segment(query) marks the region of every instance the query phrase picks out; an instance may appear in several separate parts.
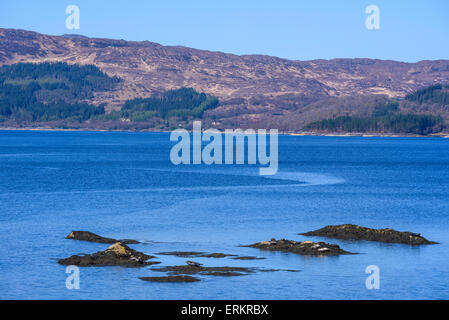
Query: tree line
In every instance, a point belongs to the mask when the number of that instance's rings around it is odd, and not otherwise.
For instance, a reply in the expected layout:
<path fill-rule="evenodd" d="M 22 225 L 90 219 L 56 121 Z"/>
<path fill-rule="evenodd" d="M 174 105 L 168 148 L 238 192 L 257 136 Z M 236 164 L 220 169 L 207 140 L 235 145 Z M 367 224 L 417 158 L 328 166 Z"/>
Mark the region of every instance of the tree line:
<path fill-rule="evenodd" d="M 94 92 L 113 90 L 120 79 L 116 77 L 110 77 L 93 65 L 72 65 L 59 63 L 42 63 L 38 64 L 22 63 L 0 67 L 0 121 L 11 120 L 17 122 L 42 122 L 58 120 L 75 121 L 84 121 L 92 119 L 107 120 L 120 120 L 124 118 L 134 122 L 146 121 L 156 117 L 164 119 L 175 117 L 186 119 L 190 117 L 201 118 L 206 110 L 217 107 L 219 103 L 218 98 L 198 92 L 191 88 L 182 88 L 154 94 L 148 98 L 135 99 L 127 101 L 120 110 L 106 114 L 103 106 L 96 106 L 82 102 L 93 97 Z"/>
<path fill-rule="evenodd" d="M 395 133 L 400 133 L 426 135 L 440 131 L 444 127 L 444 123 L 441 118 L 433 115 L 409 114 L 394 114 L 390 115 L 377 117 L 372 116 L 370 117 L 344 116 L 338 117 L 334 119 L 327 119 L 312 123 L 305 127 L 306 130 L 333 132 L 350 132 L 363 133 L 372 132 Z"/>
<path fill-rule="evenodd" d="M 59 62 L 57 63 L 22 63 L 0 67 L 0 121 L 9 119 L 18 122 L 28 121 L 33 122 L 43 122 L 64 119 L 71 121 L 84 121 L 105 113 L 104 108 L 81 102 L 85 99 L 92 98 L 95 91 L 112 90 L 117 82 L 121 80 L 116 77 L 110 77 L 93 65 L 78 66 Z"/>
<path fill-rule="evenodd" d="M 405 100 L 416 102 L 421 104 L 424 103 L 435 103 L 443 105 L 449 105 L 449 85 L 436 84 L 431 86 L 421 89 L 407 95 Z"/>
<path fill-rule="evenodd" d="M 104 118 L 112 119 L 125 118 L 134 121 L 146 121 L 153 117 L 159 117 L 163 119 L 168 119 L 172 117 L 177 117 L 185 120 L 190 117 L 195 118 L 201 118 L 206 110 L 214 108 L 219 105 L 219 100 L 215 97 L 206 95 L 205 93 L 199 93 L 192 88 L 179 88 L 181 89 L 171 90 L 160 93 L 154 93 L 151 97 L 128 100 L 123 106 L 120 111 L 113 111 Z"/>
<path fill-rule="evenodd" d="M 326 119 L 308 124 L 304 129 L 307 130 L 329 132 L 350 132 L 363 133 L 376 132 L 427 135 L 433 133 L 440 132 L 445 126 L 443 119 L 439 116 L 428 114 L 416 114 L 411 112 L 403 113 L 400 112 L 399 103 L 396 101 L 390 101 L 385 104 L 376 107 L 370 116 L 342 116 L 331 119 Z"/>

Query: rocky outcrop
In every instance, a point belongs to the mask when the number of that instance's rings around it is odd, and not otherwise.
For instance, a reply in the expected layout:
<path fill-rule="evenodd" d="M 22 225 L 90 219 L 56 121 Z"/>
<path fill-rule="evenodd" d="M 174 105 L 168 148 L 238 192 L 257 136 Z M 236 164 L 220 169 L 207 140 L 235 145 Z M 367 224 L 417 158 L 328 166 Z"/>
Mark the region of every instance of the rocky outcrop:
<path fill-rule="evenodd" d="M 344 225 L 329 226 L 313 231 L 302 233 L 300 235 L 309 236 L 316 236 L 349 240 L 363 240 L 390 243 L 399 243 L 411 245 L 416 245 L 437 244 L 437 242 L 429 241 L 418 233 L 406 232 L 402 232 L 391 229 L 373 229 L 350 224 L 342 224 Z"/>
<path fill-rule="evenodd" d="M 97 252 L 89 255 L 74 255 L 68 258 L 58 260 L 58 263 L 64 265 L 74 265 L 83 267 L 94 266 L 113 266 L 136 267 L 141 267 L 160 263 L 158 262 L 148 262 L 146 261 L 155 257 L 137 251 L 130 248 L 125 244 L 120 242 L 117 242 L 104 251 Z"/>
<path fill-rule="evenodd" d="M 126 244 L 135 244 L 140 243 L 137 241 L 128 239 L 118 240 L 110 238 L 103 237 L 88 231 L 73 231 L 65 238 L 69 239 L 85 241 L 91 242 L 113 244 L 119 242 Z"/>
<path fill-rule="evenodd" d="M 282 239 L 280 240 L 272 239 L 269 241 L 265 241 L 246 246 L 264 250 L 285 252 L 299 254 L 303 255 L 322 256 L 332 256 L 348 254 L 353 254 L 350 252 L 346 251 L 342 249 L 336 244 L 331 244 L 323 242 L 317 242 L 307 241 L 299 242 L 291 240 Z"/>

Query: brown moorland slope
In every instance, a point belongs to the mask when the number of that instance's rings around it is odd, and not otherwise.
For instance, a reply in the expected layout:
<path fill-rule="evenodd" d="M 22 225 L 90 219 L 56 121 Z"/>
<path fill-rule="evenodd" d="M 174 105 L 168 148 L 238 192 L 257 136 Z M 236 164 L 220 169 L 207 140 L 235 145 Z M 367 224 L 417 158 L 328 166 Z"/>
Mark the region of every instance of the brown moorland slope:
<path fill-rule="evenodd" d="M 71 36 L 51 36 L 30 31 L 11 29 L 0 29 L 0 65 L 8 65 L 21 62 L 66 62 L 72 64 L 94 64 L 109 75 L 119 77 L 123 80 L 115 91 L 97 92 L 92 102 L 96 104 L 106 104 L 107 110 L 120 108 L 127 99 L 147 97 L 156 92 L 183 87 L 189 87 L 218 97 L 221 103 L 219 108 L 208 111 L 205 116 L 227 126 L 260 127 L 275 125 L 284 130 L 300 129 L 310 122 L 335 116 L 364 114 L 369 111 L 363 101 L 390 98 L 400 98 L 417 89 L 437 83 L 449 83 L 449 60 L 423 61 L 415 63 L 367 59 L 347 59 L 296 61 L 261 55 L 238 55 L 207 51 L 178 46 L 165 46 L 147 41 L 140 42 Z"/>

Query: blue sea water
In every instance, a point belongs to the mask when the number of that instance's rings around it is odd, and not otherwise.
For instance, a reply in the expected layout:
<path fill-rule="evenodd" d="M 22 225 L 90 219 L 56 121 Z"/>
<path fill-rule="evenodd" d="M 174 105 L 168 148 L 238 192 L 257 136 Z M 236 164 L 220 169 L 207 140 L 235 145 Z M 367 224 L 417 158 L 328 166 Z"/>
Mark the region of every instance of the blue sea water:
<path fill-rule="evenodd" d="M 440 138 L 387 138 L 279 136 L 279 173 L 272 177 L 258 176 L 258 165 L 215 166 L 175 166 L 169 162 L 170 140 L 166 133 L 86 132 L 0 131 L 0 299 L 449 299 L 449 140 Z M 194 260 L 209 266 L 237 266 L 302 270 L 298 272 L 263 272 L 237 277 L 200 277 L 202 281 L 194 283 L 150 283 L 137 279 L 142 276 L 161 275 L 148 268 L 92 267 L 80 269 L 80 290 L 66 289 L 66 267 L 57 264 L 57 259 L 80 253 L 90 253 L 106 249 L 106 245 L 64 239 L 71 230 L 87 230 L 107 237 L 136 239 L 144 242 L 131 247 L 152 255 L 163 265 L 184 264 L 186 259 L 156 254 L 163 251 L 191 251 L 218 252 L 266 257 L 262 260 L 241 261 L 229 259 L 198 258 Z M 328 225 L 352 223 L 375 228 L 390 227 L 398 230 L 418 232 L 441 244 L 417 247 L 399 244 L 345 241 L 301 236 L 297 234 Z M 283 238 L 295 240 L 323 240 L 341 245 L 346 250 L 361 254 L 335 257 L 306 257 L 285 253 L 267 252 L 240 246 L 271 238 Z M 365 268 L 376 264 L 380 270 L 380 290 L 367 290 Z"/>

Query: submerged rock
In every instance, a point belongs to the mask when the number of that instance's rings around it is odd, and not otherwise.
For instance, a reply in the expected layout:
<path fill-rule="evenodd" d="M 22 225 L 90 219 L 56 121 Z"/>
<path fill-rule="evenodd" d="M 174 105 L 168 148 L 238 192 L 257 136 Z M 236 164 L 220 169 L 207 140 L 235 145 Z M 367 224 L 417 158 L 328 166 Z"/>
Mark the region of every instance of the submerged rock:
<path fill-rule="evenodd" d="M 97 252 L 90 255 L 74 255 L 68 258 L 58 260 L 58 263 L 64 265 L 75 265 L 83 267 L 94 266 L 113 266 L 136 267 L 148 266 L 149 265 L 157 264 L 160 262 L 149 262 L 145 261 L 155 257 L 137 251 L 130 248 L 125 244 L 120 242 L 117 242 L 104 251 Z"/>
<path fill-rule="evenodd" d="M 246 246 L 265 250 L 286 252 L 304 255 L 329 256 L 333 256 L 347 254 L 354 254 L 344 250 L 335 244 L 331 244 L 323 242 L 317 242 L 307 241 L 299 242 L 291 240 L 282 239 L 280 240 L 272 239 L 269 241 L 265 241 Z"/>
<path fill-rule="evenodd" d="M 183 275 L 185 276 L 174 276 L 154 277 L 140 277 L 139 279 L 146 281 L 153 282 L 196 282 L 200 281 L 199 279 L 191 276 L 187 276 Z"/>
<path fill-rule="evenodd" d="M 188 258 L 194 257 L 205 253 L 201 252 L 191 251 L 173 251 L 171 252 L 161 252 L 156 254 L 161 255 L 170 255 L 179 257 Z"/>
<path fill-rule="evenodd" d="M 257 271 L 264 272 L 296 272 L 294 273 L 298 272 L 301 272 L 301 270 L 293 269 L 271 269 L 257 268 Z"/>
<path fill-rule="evenodd" d="M 313 231 L 305 233 L 301 233 L 301 235 L 310 236 L 317 236 L 342 239 L 347 240 L 362 240 L 392 243 L 399 243 L 413 245 L 437 244 L 437 242 L 430 241 L 423 237 L 419 234 L 410 232 L 402 232 L 391 229 L 373 229 L 350 224 L 345 224 L 343 225 L 329 226 Z"/>
<path fill-rule="evenodd" d="M 240 267 L 206 267 L 194 265 L 180 265 L 178 266 L 170 266 L 154 268 L 151 268 L 152 271 L 162 272 L 166 272 L 171 275 L 188 274 L 213 275 L 211 276 L 237 276 L 250 274 L 256 272 L 248 268 Z"/>
<path fill-rule="evenodd" d="M 135 244 L 140 243 L 137 241 L 128 239 L 118 240 L 110 238 L 103 237 L 88 231 L 73 231 L 65 238 L 70 239 L 79 240 L 84 241 L 100 243 L 104 243 L 111 244 L 119 242 L 126 244 Z"/>
<path fill-rule="evenodd" d="M 237 256 L 230 259 L 239 260 L 262 260 L 267 258 L 263 257 L 247 256 Z"/>
<path fill-rule="evenodd" d="M 203 264 L 193 261 L 186 261 L 187 265 L 197 267 L 201 267 Z"/>
<path fill-rule="evenodd" d="M 257 272 L 273 272 L 282 271 L 295 272 L 299 272 L 299 270 L 292 270 L 272 269 L 256 268 L 234 267 L 206 267 L 193 261 L 186 261 L 187 265 L 172 266 L 168 266 L 155 268 L 151 268 L 150 270 L 160 272 L 165 272 L 170 275 L 187 275 L 196 274 L 206 276 L 220 276 L 227 277 L 238 276 L 242 276 L 256 273 Z"/>
<path fill-rule="evenodd" d="M 207 254 L 198 255 L 198 257 L 213 258 L 223 258 L 231 256 L 237 256 L 233 254 L 216 253 L 209 253 Z"/>
<path fill-rule="evenodd" d="M 179 257 L 188 258 L 196 257 L 213 258 L 224 258 L 230 256 L 237 256 L 233 254 L 215 253 L 209 253 L 190 251 L 174 251 L 172 252 L 161 252 L 157 254 L 162 255 L 171 255 Z"/>
<path fill-rule="evenodd" d="M 213 276 L 223 276 L 227 277 L 234 276 L 241 276 L 245 275 L 247 274 L 238 272 L 230 271 L 207 271 L 201 273 L 202 275 Z"/>

